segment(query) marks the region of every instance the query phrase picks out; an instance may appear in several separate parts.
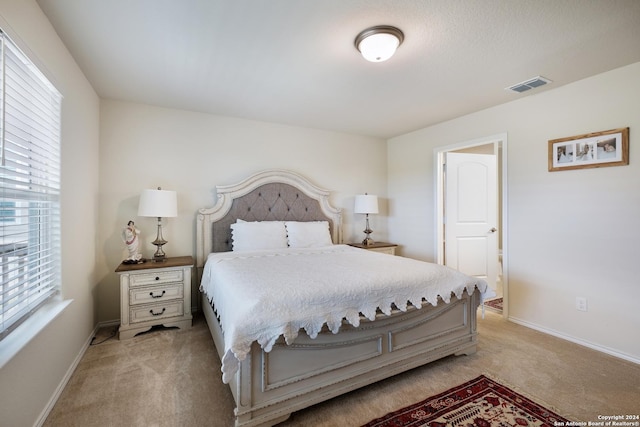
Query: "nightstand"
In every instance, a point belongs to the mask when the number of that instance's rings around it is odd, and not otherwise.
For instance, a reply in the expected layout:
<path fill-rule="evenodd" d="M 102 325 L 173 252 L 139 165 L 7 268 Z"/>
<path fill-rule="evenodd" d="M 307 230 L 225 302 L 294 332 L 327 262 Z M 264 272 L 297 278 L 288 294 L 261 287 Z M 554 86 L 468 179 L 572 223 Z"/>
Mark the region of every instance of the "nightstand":
<path fill-rule="evenodd" d="M 395 255 L 395 250 L 398 245 L 390 243 L 382 242 L 376 242 L 371 245 L 365 245 L 361 243 L 349 243 L 348 245 L 355 247 L 369 250 L 388 254 Z"/>
<path fill-rule="evenodd" d="M 119 275 L 121 296 L 121 322 L 119 330 L 119 339 L 128 339 L 139 333 L 149 330 L 152 326 L 161 325 L 168 327 L 190 328 L 192 324 L 191 305 L 191 277 L 194 260 L 190 255 L 182 257 L 167 258 L 162 262 L 156 262 L 149 260 L 141 264 L 120 264 L 115 271 Z"/>

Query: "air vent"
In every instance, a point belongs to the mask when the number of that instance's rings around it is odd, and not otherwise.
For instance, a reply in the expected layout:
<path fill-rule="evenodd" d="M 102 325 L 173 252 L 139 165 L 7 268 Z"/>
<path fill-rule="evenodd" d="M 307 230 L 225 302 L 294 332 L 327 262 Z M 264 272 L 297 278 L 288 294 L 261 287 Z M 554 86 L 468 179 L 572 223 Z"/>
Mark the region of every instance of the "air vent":
<path fill-rule="evenodd" d="M 504 89 L 520 93 L 521 93 L 544 85 L 553 81 L 540 76 L 536 77 L 528 80 L 514 85 Z"/>

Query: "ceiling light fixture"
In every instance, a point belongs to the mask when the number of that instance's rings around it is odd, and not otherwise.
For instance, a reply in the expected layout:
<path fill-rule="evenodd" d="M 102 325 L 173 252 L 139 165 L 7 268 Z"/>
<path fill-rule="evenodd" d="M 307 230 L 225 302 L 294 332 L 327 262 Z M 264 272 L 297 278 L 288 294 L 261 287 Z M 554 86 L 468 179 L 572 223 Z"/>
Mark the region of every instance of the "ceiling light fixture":
<path fill-rule="evenodd" d="M 365 59 L 371 62 L 380 62 L 385 61 L 391 57 L 402 43 L 404 39 L 404 33 L 399 29 L 392 26 L 381 25 L 368 28 L 359 33 L 355 40 L 355 46 Z"/>

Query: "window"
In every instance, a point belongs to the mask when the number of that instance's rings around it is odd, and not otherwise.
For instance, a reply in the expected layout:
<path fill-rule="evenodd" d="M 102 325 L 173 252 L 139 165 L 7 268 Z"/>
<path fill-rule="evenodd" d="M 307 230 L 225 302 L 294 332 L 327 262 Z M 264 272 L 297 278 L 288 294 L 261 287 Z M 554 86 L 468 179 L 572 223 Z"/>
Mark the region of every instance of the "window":
<path fill-rule="evenodd" d="M 0 340 L 4 338 L 50 298 L 60 291 L 60 147 L 61 95 L 14 43 L 0 29 Z"/>

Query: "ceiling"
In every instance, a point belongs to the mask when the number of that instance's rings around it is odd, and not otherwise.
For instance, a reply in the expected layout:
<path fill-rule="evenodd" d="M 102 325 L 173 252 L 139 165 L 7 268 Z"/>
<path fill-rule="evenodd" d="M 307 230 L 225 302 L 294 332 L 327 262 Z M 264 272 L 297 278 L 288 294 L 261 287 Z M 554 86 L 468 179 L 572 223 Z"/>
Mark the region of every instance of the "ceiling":
<path fill-rule="evenodd" d="M 385 139 L 489 107 L 540 93 L 590 76 L 640 61 L 640 0 L 626 0 L 220 0 L 36 0 L 100 97 L 166 107 L 378 137 Z M 383 64 L 364 61 L 354 46 L 355 36 L 366 27 L 383 24 L 397 26 L 406 36 L 395 56 Z M 504 88 L 540 75 L 553 82 L 520 95 Z"/>

